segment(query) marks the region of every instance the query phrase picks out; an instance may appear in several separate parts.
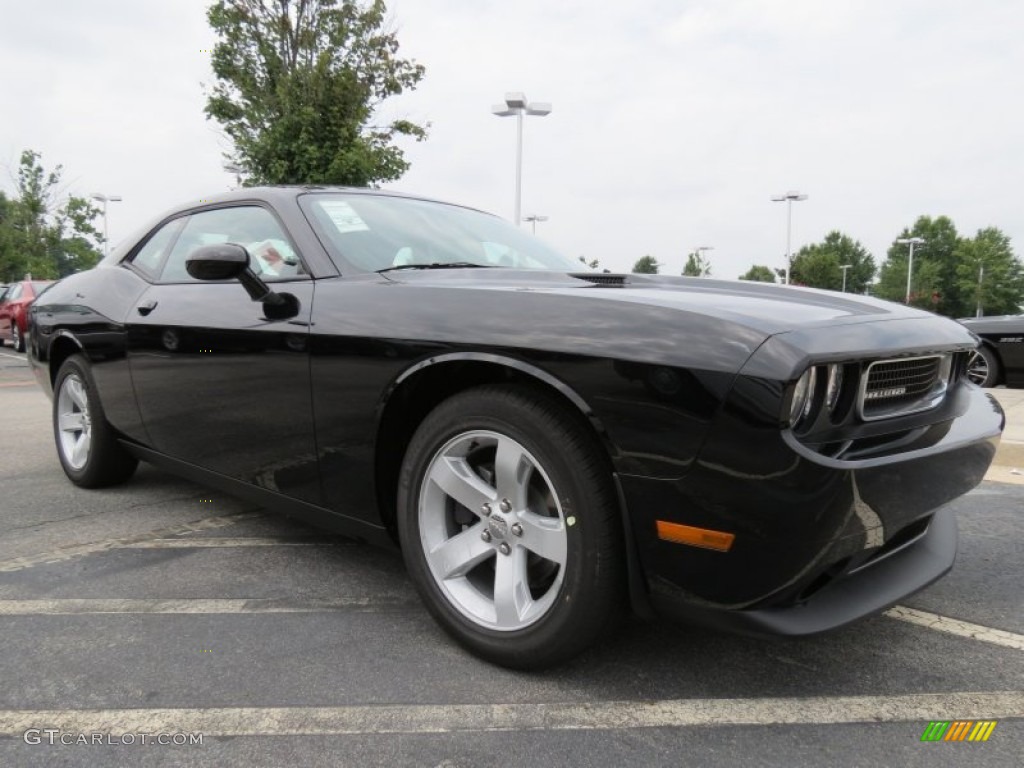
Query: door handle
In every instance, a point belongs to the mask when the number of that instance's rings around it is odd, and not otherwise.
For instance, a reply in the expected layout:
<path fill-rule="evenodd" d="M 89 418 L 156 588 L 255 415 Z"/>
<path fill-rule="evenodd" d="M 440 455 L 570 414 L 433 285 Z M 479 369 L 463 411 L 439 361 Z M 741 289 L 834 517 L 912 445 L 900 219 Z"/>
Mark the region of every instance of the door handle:
<path fill-rule="evenodd" d="M 148 316 L 158 304 L 158 302 L 154 300 L 149 301 L 145 302 L 138 305 L 137 308 L 138 313 L 144 316 Z"/>

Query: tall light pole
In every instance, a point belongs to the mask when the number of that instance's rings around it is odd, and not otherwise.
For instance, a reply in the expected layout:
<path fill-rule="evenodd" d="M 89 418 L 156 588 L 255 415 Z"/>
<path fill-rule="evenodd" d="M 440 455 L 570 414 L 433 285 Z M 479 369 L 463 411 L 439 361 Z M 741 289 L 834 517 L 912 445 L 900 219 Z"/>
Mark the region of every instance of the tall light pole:
<path fill-rule="evenodd" d="M 222 165 L 222 169 L 227 172 L 232 173 L 235 177 L 236 184 L 235 189 L 242 188 L 241 176 L 244 169 L 238 165 L 233 163 L 226 163 Z"/>
<path fill-rule="evenodd" d="M 792 212 L 792 203 L 795 201 L 802 201 L 808 199 L 808 195 L 794 190 L 791 190 L 783 194 L 772 197 L 771 201 L 780 202 L 786 201 L 787 205 L 787 232 L 786 263 L 785 284 L 790 285 L 791 248 Z"/>
<path fill-rule="evenodd" d="M 909 244 L 908 270 L 905 303 L 909 306 L 911 294 L 911 282 L 912 276 L 914 251 L 915 245 L 922 245 L 927 242 L 921 237 L 911 237 L 907 238 L 898 238 L 895 242 L 898 244 Z"/>
<path fill-rule="evenodd" d="M 847 276 L 847 271 L 854 265 L 848 264 L 840 266 L 843 274 L 842 281 L 842 292 L 846 292 Z"/>
<path fill-rule="evenodd" d="M 100 193 L 91 193 L 90 197 L 94 200 L 102 202 L 103 206 L 104 236 L 104 252 L 105 256 L 109 254 L 108 221 L 108 202 L 119 202 L 123 200 L 120 196 L 108 195 Z"/>
<path fill-rule="evenodd" d="M 516 188 L 515 209 L 515 223 L 518 227 L 521 222 L 522 155 L 523 135 L 523 115 L 538 116 L 542 117 L 551 113 L 552 107 L 550 103 L 528 102 L 524 94 L 519 91 L 505 94 L 505 104 L 492 106 L 492 113 L 502 117 L 513 116 L 517 118 Z"/>
<path fill-rule="evenodd" d="M 699 268 L 703 262 L 702 254 L 710 250 L 714 250 L 714 246 L 700 246 L 694 247 L 693 252 L 697 259 Z M 700 276 L 701 277 L 705 276 L 702 273 Z"/>
<path fill-rule="evenodd" d="M 978 286 L 976 310 L 976 317 L 983 317 L 982 300 L 982 290 L 984 270 L 984 266 L 983 262 L 979 262 L 979 271 Z"/>
<path fill-rule="evenodd" d="M 537 222 L 546 222 L 549 217 L 542 215 L 532 214 L 524 218 L 524 221 L 532 223 L 532 234 L 535 235 L 536 233 L 536 226 Z"/>

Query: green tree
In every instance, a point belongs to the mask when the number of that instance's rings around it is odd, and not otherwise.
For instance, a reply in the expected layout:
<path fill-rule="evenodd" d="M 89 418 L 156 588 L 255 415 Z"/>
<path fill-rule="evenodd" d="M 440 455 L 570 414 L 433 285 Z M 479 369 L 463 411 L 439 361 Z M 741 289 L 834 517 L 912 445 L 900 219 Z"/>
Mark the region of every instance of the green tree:
<path fill-rule="evenodd" d="M 915 246 L 911 287 L 911 305 L 931 310 L 952 317 L 962 317 L 974 310 L 969 301 L 962 296 L 957 267 L 958 263 L 957 252 L 960 245 L 960 238 L 951 219 L 945 216 L 934 217 L 920 216 L 911 229 L 905 229 L 896 239 L 920 237 L 926 242 Z M 882 298 L 903 302 L 906 296 L 909 245 L 894 242 L 887 252 L 887 260 L 882 266 L 875 294 Z"/>
<path fill-rule="evenodd" d="M 747 272 L 739 277 L 740 280 L 756 281 L 761 282 L 775 283 L 775 273 L 769 267 L 762 265 L 753 265 Z"/>
<path fill-rule="evenodd" d="M 958 262 L 957 271 L 959 292 L 963 301 L 973 305 L 973 310 L 964 314 L 975 315 L 979 309 L 983 315 L 1017 314 L 1024 303 L 1024 264 L 1013 253 L 1009 237 L 994 226 L 977 231 L 976 237 L 961 240 L 956 253 Z"/>
<path fill-rule="evenodd" d="M 661 265 L 655 258 L 649 255 L 646 255 L 637 260 L 632 269 L 632 273 L 643 274 L 658 274 Z"/>
<path fill-rule="evenodd" d="M 13 199 L 0 194 L 0 279 L 7 281 L 22 279 L 28 272 L 37 278 L 56 278 L 93 266 L 100 256 L 95 244 L 103 241 L 92 223 L 99 212 L 87 199 L 73 196 L 64 198 L 61 188 L 63 169 L 59 165 L 52 171 L 45 171 L 41 161 L 41 154 L 26 149 L 21 155 L 16 180 L 16 189 Z"/>
<path fill-rule="evenodd" d="M 698 250 L 689 254 L 682 273 L 684 276 L 703 277 L 707 277 L 711 275 L 711 270 L 710 261 L 704 258 Z"/>
<path fill-rule="evenodd" d="M 400 119 L 383 126 L 372 124 L 377 109 L 385 100 L 415 87 L 424 75 L 424 66 L 397 57 L 398 40 L 386 27 L 384 0 L 218 0 L 208 9 L 207 18 L 218 39 L 213 52 L 212 66 L 217 82 L 207 98 L 205 114 L 220 123 L 234 144 L 234 153 L 227 158 L 244 170 L 249 184 L 307 183 L 364 186 L 399 178 L 409 167 L 402 151 L 391 142 L 399 135 L 425 139 L 425 127 Z"/>
<path fill-rule="evenodd" d="M 850 265 L 846 275 L 846 291 L 853 293 L 864 293 L 877 271 L 873 258 L 859 242 L 838 231 L 832 231 L 819 243 L 804 246 L 793 257 L 790 273 L 791 283 L 839 291 L 843 286 L 843 265 Z"/>

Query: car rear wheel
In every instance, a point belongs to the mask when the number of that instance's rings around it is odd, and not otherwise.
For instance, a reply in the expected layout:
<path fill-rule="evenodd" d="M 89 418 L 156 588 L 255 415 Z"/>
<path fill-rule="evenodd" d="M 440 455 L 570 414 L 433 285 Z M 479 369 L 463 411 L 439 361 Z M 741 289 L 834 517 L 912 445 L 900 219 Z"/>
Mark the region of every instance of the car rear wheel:
<path fill-rule="evenodd" d="M 74 355 L 66 360 L 59 370 L 54 386 L 53 413 L 53 428 L 59 460 L 68 478 L 77 485 L 88 488 L 107 486 L 125 481 L 133 474 L 138 462 L 122 448 L 105 419 L 88 364 L 82 356 Z"/>
<path fill-rule="evenodd" d="M 994 353 L 985 346 L 980 346 L 975 352 L 968 364 L 967 374 L 970 380 L 982 387 L 993 387 L 998 383 L 1000 371 L 999 361 Z"/>
<path fill-rule="evenodd" d="M 436 620 L 465 647 L 494 663 L 521 669 L 541 668 L 574 656 L 614 626 L 622 611 L 625 584 L 619 515 L 609 465 L 592 435 L 553 398 L 526 388 L 483 387 L 451 397 L 427 416 L 410 442 L 400 475 L 398 528 L 405 560 L 418 590 Z"/>
<path fill-rule="evenodd" d="M 16 352 L 25 352 L 25 343 L 22 335 L 16 322 L 12 322 L 12 345 Z"/>

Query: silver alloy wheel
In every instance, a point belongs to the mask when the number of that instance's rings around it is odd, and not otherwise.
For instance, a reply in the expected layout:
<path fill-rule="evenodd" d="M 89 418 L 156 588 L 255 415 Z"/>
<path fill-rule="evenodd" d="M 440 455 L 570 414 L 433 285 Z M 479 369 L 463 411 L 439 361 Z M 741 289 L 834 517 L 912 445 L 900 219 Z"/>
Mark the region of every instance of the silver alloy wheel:
<path fill-rule="evenodd" d="M 974 383 L 983 386 L 988 379 L 990 371 L 989 364 L 987 358 L 978 351 L 975 351 L 970 359 L 968 363 L 967 372 L 968 378 Z"/>
<path fill-rule="evenodd" d="M 21 344 L 20 331 L 16 321 L 12 321 L 12 345 L 15 351 L 21 351 Z"/>
<path fill-rule="evenodd" d="M 499 631 L 521 630 L 540 620 L 553 606 L 562 585 L 568 553 L 566 523 L 557 492 L 540 463 L 516 440 L 494 431 L 479 430 L 462 433 L 446 442 L 429 462 L 419 494 L 418 513 L 420 540 L 430 573 L 450 604 L 477 625 Z"/>
<path fill-rule="evenodd" d="M 63 379 L 58 393 L 57 410 L 60 450 L 64 459 L 73 470 L 82 470 L 88 459 L 91 446 L 91 420 L 87 395 L 83 382 L 77 374 L 72 373 Z"/>

